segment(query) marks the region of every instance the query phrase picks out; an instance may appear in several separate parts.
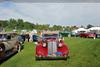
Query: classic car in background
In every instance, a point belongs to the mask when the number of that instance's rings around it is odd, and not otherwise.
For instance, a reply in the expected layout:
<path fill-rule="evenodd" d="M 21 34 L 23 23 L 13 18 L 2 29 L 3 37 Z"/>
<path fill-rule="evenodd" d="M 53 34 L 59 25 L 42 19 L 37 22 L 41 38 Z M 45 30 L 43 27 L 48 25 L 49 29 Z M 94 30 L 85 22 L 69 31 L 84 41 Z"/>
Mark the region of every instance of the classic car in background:
<path fill-rule="evenodd" d="M 64 37 L 68 37 L 68 35 L 71 35 L 71 32 L 67 31 L 60 31 L 59 34 L 60 34 Z"/>
<path fill-rule="evenodd" d="M 60 31 L 59 34 L 61 34 L 62 37 L 71 37 L 78 36 L 76 33 L 67 31 Z"/>
<path fill-rule="evenodd" d="M 92 38 L 96 37 L 96 34 L 94 33 L 87 32 L 89 33 L 80 33 L 79 36 L 81 37 Z"/>
<path fill-rule="evenodd" d="M 92 27 L 88 29 L 82 28 L 81 28 L 71 31 L 77 34 L 78 36 L 83 37 L 96 38 L 100 38 L 100 27 Z"/>
<path fill-rule="evenodd" d="M 98 34 L 96 34 L 96 38 L 100 38 L 100 33 Z"/>
<path fill-rule="evenodd" d="M 36 60 L 41 59 L 67 59 L 69 52 L 69 50 L 67 46 L 64 42 L 60 37 L 59 32 L 44 32 L 42 35 L 42 39 L 40 39 L 38 40 L 38 44 L 36 46 Z"/>
<path fill-rule="evenodd" d="M 14 33 L 10 33 L 2 32 L 4 33 L 0 32 L 0 61 L 2 61 L 6 59 L 8 57 L 15 53 L 16 53 L 21 50 L 21 45 L 19 41 L 18 41 L 16 36 L 13 36 L 16 34 L 12 35 Z"/>
<path fill-rule="evenodd" d="M 91 32 L 96 34 L 96 38 L 100 38 L 100 27 L 93 27 L 89 29 L 90 31 Z"/>

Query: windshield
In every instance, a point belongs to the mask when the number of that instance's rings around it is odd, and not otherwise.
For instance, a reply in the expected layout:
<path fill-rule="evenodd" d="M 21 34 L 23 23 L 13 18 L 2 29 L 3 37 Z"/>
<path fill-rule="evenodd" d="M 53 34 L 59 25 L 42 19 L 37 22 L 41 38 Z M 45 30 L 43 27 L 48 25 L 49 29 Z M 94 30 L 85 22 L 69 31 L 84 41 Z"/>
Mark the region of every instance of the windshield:
<path fill-rule="evenodd" d="M 58 34 L 43 34 L 43 37 L 46 38 L 58 38 Z"/>
<path fill-rule="evenodd" d="M 0 34 L 0 39 L 6 38 L 6 34 Z"/>

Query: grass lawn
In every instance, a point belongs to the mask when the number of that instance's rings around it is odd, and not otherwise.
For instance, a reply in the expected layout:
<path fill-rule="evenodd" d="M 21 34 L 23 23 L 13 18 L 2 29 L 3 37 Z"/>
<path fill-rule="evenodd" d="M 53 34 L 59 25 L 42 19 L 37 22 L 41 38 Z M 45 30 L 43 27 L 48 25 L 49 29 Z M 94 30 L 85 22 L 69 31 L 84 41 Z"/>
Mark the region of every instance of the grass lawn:
<path fill-rule="evenodd" d="M 70 50 L 70 54 L 68 55 L 71 57 L 66 60 L 67 61 L 63 60 L 53 60 L 51 61 L 47 60 L 43 61 L 45 60 L 41 61 L 35 61 L 35 46 L 34 44 L 30 42 L 31 43 L 26 42 L 25 45 L 24 49 L 19 53 L 18 53 L 9 59 L 5 62 L 0 65 L 0 67 L 100 67 L 100 39 L 98 39 L 94 40 L 90 38 L 91 39 L 85 38 L 65 38 L 65 42 L 66 42 Z"/>

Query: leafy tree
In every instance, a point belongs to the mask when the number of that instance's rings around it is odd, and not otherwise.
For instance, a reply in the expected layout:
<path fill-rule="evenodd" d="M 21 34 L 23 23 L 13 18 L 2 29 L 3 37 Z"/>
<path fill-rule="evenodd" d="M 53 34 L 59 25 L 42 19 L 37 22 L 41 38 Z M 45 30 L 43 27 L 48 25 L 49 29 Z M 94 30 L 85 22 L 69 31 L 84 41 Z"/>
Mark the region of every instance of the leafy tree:
<path fill-rule="evenodd" d="M 4 27 L 8 26 L 8 24 L 6 20 L 0 20 L 0 27 Z"/>
<path fill-rule="evenodd" d="M 57 30 L 61 31 L 64 30 L 71 31 L 78 28 L 76 27 L 78 26 L 65 26 L 57 25 L 53 25 L 52 27 L 48 24 L 40 24 L 36 23 L 38 24 L 31 23 L 27 21 L 25 21 L 22 19 L 14 19 L 12 18 L 8 20 L 0 20 L 0 27 L 1 27 L 12 30 L 12 29 L 16 29 L 20 30 L 25 29 L 30 30 L 34 29 L 41 30 L 49 30 L 53 31 Z"/>
<path fill-rule="evenodd" d="M 9 20 L 8 21 L 8 28 L 10 28 L 15 29 L 16 25 L 16 21 L 17 22 L 15 19 L 11 19 Z"/>

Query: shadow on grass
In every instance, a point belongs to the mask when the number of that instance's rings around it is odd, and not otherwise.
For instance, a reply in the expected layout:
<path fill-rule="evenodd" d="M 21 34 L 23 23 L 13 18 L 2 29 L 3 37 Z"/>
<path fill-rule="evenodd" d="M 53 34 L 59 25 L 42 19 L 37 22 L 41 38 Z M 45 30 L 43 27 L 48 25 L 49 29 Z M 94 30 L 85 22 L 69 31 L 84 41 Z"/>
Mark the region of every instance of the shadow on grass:
<path fill-rule="evenodd" d="M 55 61 L 58 60 L 56 61 L 60 60 L 58 61 L 62 60 L 66 61 L 71 58 L 70 57 L 69 55 L 67 58 L 37 58 L 39 59 L 35 58 L 36 61 Z"/>
<path fill-rule="evenodd" d="M 0 60 L 0 65 L 5 62 L 13 56 L 19 52 L 16 52 L 11 55 Z"/>

